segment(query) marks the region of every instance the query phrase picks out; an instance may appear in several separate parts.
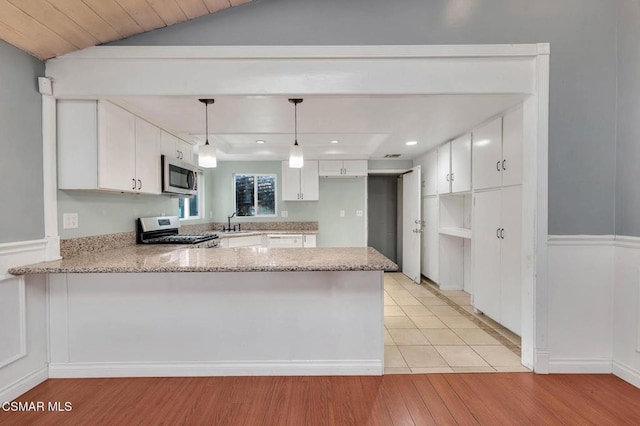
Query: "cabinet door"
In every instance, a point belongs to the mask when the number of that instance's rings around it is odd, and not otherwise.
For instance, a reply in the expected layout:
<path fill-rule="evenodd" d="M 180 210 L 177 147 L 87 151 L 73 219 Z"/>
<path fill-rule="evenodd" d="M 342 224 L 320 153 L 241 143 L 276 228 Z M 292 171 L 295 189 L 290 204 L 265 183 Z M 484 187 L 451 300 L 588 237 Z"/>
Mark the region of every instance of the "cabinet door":
<path fill-rule="evenodd" d="M 445 194 L 451 192 L 450 172 L 451 163 L 450 165 L 450 150 L 451 144 L 447 143 L 438 148 L 437 153 L 437 177 L 437 189 L 439 194 Z"/>
<path fill-rule="evenodd" d="M 500 311 L 501 303 L 500 299 L 501 259 L 501 240 L 499 235 L 501 206 L 501 191 L 498 189 L 474 194 L 473 219 L 472 260 L 473 305 L 485 314 L 496 321 L 500 322 Z"/>
<path fill-rule="evenodd" d="M 450 178 L 451 182 L 452 193 L 470 191 L 471 189 L 471 134 L 467 134 L 451 142 L 451 174 Z"/>
<path fill-rule="evenodd" d="M 160 171 L 161 132 L 159 128 L 137 117 L 135 121 L 136 157 L 136 172 L 137 188 L 138 192 L 152 194 L 161 194 L 161 169 Z"/>
<path fill-rule="evenodd" d="M 289 168 L 289 161 L 282 161 L 282 175 L 281 179 L 282 197 L 282 201 L 296 201 L 300 200 L 301 193 L 300 188 L 300 169 L 296 168 Z"/>
<path fill-rule="evenodd" d="M 181 160 L 187 163 L 192 164 L 193 164 L 193 146 L 185 141 L 178 139 L 178 150 L 180 157 Z"/>
<path fill-rule="evenodd" d="M 496 188 L 501 186 L 502 182 L 502 118 L 498 118 L 473 131 L 473 156 L 472 181 L 474 189 Z"/>
<path fill-rule="evenodd" d="M 300 185 L 301 199 L 305 201 L 315 201 L 319 200 L 319 187 L 318 160 L 306 161 L 305 159 L 304 166 L 300 171 Z"/>
<path fill-rule="evenodd" d="M 362 177 L 368 175 L 368 164 L 367 160 L 345 160 L 343 163 L 344 172 L 344 176 L 355 177 Z"/>
<path fill-rule="evenodd" d="M 522 218 L 522 203 L 521 186 L 514 186 L 502 189 L 501 228 L 505 230 L 501 233 L 501 301 L 501 314 L 500 323 L 520 336 L 521 328 L 521 296 L 522 278 L 521 274 L 522 252 L 522 240 L 521 236 Z"/>
<path fill-rule="evenodd" d="M 439 263 L 439 233 L 438 214 L 439 210 L 438 203 L 438 197 L 432 196 L 423 198 L 422 203 L 423 220 L 424 224 L 422 238 L 422 274 L 438 284 L 439 281 L 438 267 Z"/>
<path fill-rule="evenodd" d="M 284 235 L 268 235 L 267 239 L 269 248 L 303 248 L 303 236 L 300 234 L 288 235 Z"/>
<path fill-rule="evenodd" d="M 522 183 L 523 149 L 523 111 L 521 106 L 519 108 L 505 115 L 503 121 L 503 148 L 502 152 L 503 158 L 502 169 L 503 167 L 502 178 L 502 185 L 506 186 L 511 185 L 518 185 Z"/>
<path fill-rule="evenodd" d="M 180 158 L 178 144 L 179 139 L 173 135 L 163 130 L 161 133 L 161 153 L 169 158 L 178 159 Z"/>
<path fill-rule="evenodd" d="M 317 241 L 317 236 L 313 234 L 306 234 L 304 235 L 303 236 L 303 247 L 307 248 L 310 247 L 316 247 Z"/>
<path fill-rule="evenodd" d="M 343 171 L 344 165 L 342 160 L 323 160 L 319 162 L 319 175 L 324 177 L 328 177 L 343 176 Z M 306 161 L 305 164 L 306 167 Z"/>
<path fill-rule="evenodd" d="M 98 184 L 100 188 L 128 192 L 133 192 L 138 187 L 135 178 L 135 117 L 130 113 L 108 102 L 100 102 L 98 109 L 99 142 L 98 157 Z"/>
<path fill-rule="evenodd" d="M 432 195 L 436 195 L 438 192 L 438 159 L 437 150 L 433 150 L 424 156 L 423 165 L 423 180 L 424 184 L 423 189 L 423 194 L 427 196 Z"/>

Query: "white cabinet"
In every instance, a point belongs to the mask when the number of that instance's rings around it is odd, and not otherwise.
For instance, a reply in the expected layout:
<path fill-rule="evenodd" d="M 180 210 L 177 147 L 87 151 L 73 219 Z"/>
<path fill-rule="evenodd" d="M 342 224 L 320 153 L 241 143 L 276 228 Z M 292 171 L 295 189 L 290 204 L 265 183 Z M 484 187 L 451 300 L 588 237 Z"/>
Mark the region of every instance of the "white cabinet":
<path fill-rule="evenodd" d="M 472 245 L 472 257 L 473 305 L 483 313 L 517 334 L 520 334 L 521 314 L 521 219 L 522 215 L 521 186 L 513 186 L 474 194 L 473 219 L 474 227 Z"/>
<path fill-rule="evenodd" d="M 321 160 L 319 163 L 319 176 L 324 177 L 359 177 L 368 175 L 368 164 L 367 160 Z"/>
<path fill-rule="evenodd" d="M 437 150 L 434 149 L 425 154 L 414 161 L 414 165 L 421 165 L 422 175 L 421 173 L 422 181 L 422 192 L 423 196 L 427 196 L 436 195 L 438 192 L 438 167 L 437 160 L 438 162 Z"/>
<path fill-rule="evenodd" d="M 312 248 L 317 246 L 317 236 L 313 234 L 304 234 L 303 237 L 303 247 L 308 248 Z"/>
<path fill-rule="evenodd" d="M 58 132 L 58 185 L 60 189 L 104 190 L 137 193 L 159 194 L 161 174 L 160 167 L 160 134 L 158 128 L 123 109 L 106 101 L 59 101 L 57 106 Z"/>
<path fill-rule="evenodd" d="M 193 148 L 190 144 L 167 132 L 163 130 L 161 135 L 162 141 L 162 154 L 168 157 L 174 158 L 192 164 L 193 162 Z"/>
<path fill-rule="evenodd" d="M 319 200 L 319 184 L 318 161 L 310 160 L 305 160 L 303 168 L 290 168 L 288 161 L 282 161 L 282 179 L 281 177 L 282 197 L 283 201 L 315 201 Z"/>
<path fill-rule="evenodd" d="M 303 234 L 271 234 L 267 236 L 267 248 L 303 248 Z"/>
<path fill-rule="evenodd" d="M 439 200 L 437 196 L 430 196 L 422 199 L 422 219 L 424 223 L 422 238 L 422 263 L 421 268 L 422 274 L 434 282 L 439 282 L 439 228 Z"/>
<path fill-rule="evenodd" d="M 522 184 L 522 160 L 523 118 L 522 108 L 520 107 L 499 118 L 484 125 L 473 132 L 473 185 L 475 190 Z"/>
<path fill-rule="evenodd" d="M 241 236 L 225 237 L 221 238 L 220 245 L 223 248 L 259 248 L 264 246 L 263 235 L 252 235 L 250 236 Z"/>
<path fill-rule="evenodd" d="M 437 151 L 438 177 L 437 188 L 439 194 L 466 192 L 471 191 L 471 134 L 466 134 L 458 138 L 439 147 Z"/>

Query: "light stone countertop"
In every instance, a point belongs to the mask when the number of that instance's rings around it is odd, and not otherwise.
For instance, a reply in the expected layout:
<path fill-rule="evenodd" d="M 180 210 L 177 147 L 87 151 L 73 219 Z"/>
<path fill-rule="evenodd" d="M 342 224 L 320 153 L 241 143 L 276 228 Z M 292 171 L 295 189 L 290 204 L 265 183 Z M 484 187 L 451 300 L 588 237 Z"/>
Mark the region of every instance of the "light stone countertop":
<path fill-rule="evenodd" d="M 240 232 L 233 232 L 211 231 L 205 232 L 202 234 L 217 234 L 221 238 L 230 238 L 246 236 L 265 235 L 279 234 L 294 235 L 316 235 L 320 232 L 317 230 L 302 231 L 288 230 L 243 230 Z"/>
<path fill-rule="evenodd" d="M 398 266 L 371 247 L 317 248 L 201 248 L 197 249 L 171 245 L 135 245 L 118 249 L 86 254 L 65 259 L 12 268 L 8 272 L 14 275 L 49 273 L 129 273 L 152 272 L 255 272 L 288 271 L 396 271 Z"/>

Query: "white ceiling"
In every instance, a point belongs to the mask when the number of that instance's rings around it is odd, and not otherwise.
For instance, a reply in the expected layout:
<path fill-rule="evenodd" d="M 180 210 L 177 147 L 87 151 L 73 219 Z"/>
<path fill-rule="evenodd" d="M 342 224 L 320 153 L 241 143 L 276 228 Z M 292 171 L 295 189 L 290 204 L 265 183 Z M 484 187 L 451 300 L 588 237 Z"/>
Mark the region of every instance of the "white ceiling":
<path fill-rule="evenodd" d="M 383 96 L 377 97 L 307 96 L 298 107 L 298 143 L 303 146 L 305 159 L 381 159 L 387 154 L 401 154 L 400 159 L 412 159 L 434 147 L 465 132 L 523 100 L 522 95 L 432 95 L 428 96 Z M 289 146 L 293 144 L 294 108 L 286 97 L 262 96 L 244 97 L 220 96 L 209 108 L 209 139 L 218 149 L 218 157 L 223 160 L 281 160 L 287 158 Z M 135 113 L 176 134 L 199 144 L 204 143 L 205 109 L 196 97 L 127 97 L 112 100 Z M 418 141 L 416 146 L 404 145 L 408 141 Z M 256 140 L 264 140 L 265 144 L 257 144 Z M 338 140 L 339 144 L 332 144 L 331 140 Z"/>

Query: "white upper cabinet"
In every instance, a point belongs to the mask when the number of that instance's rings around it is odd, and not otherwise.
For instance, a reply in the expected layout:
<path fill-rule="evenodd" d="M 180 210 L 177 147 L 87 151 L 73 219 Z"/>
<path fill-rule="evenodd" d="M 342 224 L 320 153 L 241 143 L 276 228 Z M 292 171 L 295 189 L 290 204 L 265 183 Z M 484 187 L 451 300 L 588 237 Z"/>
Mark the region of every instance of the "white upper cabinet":
<path fill-rule="evenodd" d="M 438 194 L 447 194 L 451 192 L 450 170 L 451 162 L 451 143 L 446 143 L 437 148 L 437 188 Z"/>
<path fill-rule="evenodd" d="M 497 188 L 503 186 L 517 185 L 522 183 L 522 160 L 523 118 L 523 112 L 521 107 L 497 119 L 492 121 L 477 129 L 473 133 L 473 189 Z"/>
<path fill-rule="evenodd" d="M 137 191 L 142 193 L 157 194 L 161 194 L 161 166 L 160 162 L 161 140 L 161 130 L 157 127 L 151 124 L 146 121 L 136 117 L 135 122 L 135 146 L 136 148 L 135 163 Z"/>
<path fill-rule="evenodd" d="M 470 191 L 471 189 L 471 135 L 470 133 L 456 139 L 451 142 L 451 172 L 450 176 L 451 186 L 451 192 L 454 193 Z"/>
<path fill-rule="evenodd" d="M 321 160 L 319 163 L 319 175 L 322 177 L 353 177 L 368 176 L 368 164 L 367 160 Z"/>
<path fill-rule="evenodd" d="M 432 150 L 418 158 L 414 163 L 414 165 L 421 165 L 422 173 L 422 193 L 423 197 L 427 196 L 436 195 L 438 192 L 437 183 L 438 177 L 437 150 Z"/>
<path fill-rule="evenodd" d="M 60 189 L 74 189 L 101 190 L 139 193 L 160 194 L 161 171 L 160 166 L 160 129 L 117 106 L 105 101 L 59 101 L 57 106 L 58 120 L 58 183 Z"/>
<path fill-rule="evenodd" d="M 193 164 L 193 148 L 190 144 L 167 132 L 163 130 L 161 135 L 162 141 L 162 154 L 168 157 L 183 161 L 190 164 Z"/>
<path fill-rule="evenodd" d="M 502 167 L 502 186 L 518 185 L 522 183 L 523 149 L 523 109 L 520 107 L 505 115 L 503 119 L 503 133 L 502 154 L 503 158 Z"/>
<path fill-rule="evenodd" d="M 305 160 L 303 168 L 290 168 L 288 160 L 282 162 L 282 180 L 281 184 L 283 201 L 315 201 L 319 200 L 319 180 L 318 161 L 310 160 Z"/>

